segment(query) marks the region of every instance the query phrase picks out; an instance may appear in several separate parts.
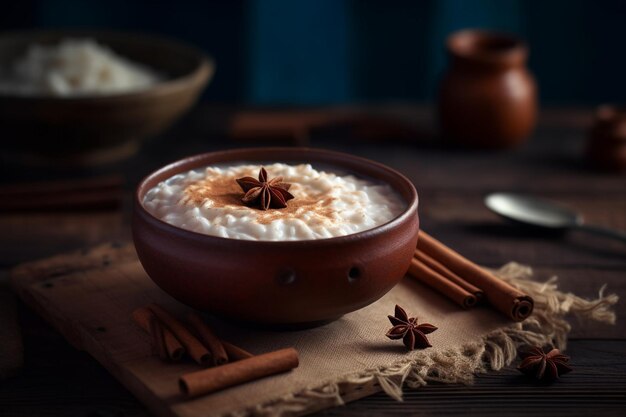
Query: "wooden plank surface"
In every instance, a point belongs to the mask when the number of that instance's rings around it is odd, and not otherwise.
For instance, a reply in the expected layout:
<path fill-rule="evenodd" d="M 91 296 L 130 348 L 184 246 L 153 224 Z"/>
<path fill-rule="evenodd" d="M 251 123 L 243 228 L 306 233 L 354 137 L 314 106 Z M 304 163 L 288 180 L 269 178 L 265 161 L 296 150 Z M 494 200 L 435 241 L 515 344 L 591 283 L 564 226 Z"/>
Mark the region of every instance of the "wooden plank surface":
<path fill-rule="evenodd" d="M 624 299 L 626 292 L 626 248 L 605 239 L 576 234 L 561 237 L 545 236 L 511 227 L 487 211 L 481 202 L 485 194 L 492 191 L 531 192 L 566 203 L 582 211 L 590 222 L 626 229 L 626 177 L 595 172 L 586 167 L 580 157 L 591 110 L 573 110 L 543 111 L 542 123 L 529 144 L 516 151 L 500 153 L 466 152 L 443 149 L 431 143 L 348 144 L 327 137 L 313 138 L 312 144 L 346 151 L 378 160 L 400 170 L 415 182 L 420 194 L 422 227 L 478 262 L 494 266 L 513 260 L 534 265 L 541 275 L 559 275 L 562 288 L 591 298 L 604 283 Z M 431 385 L 415 392 L 407 391 L 405 403 L 397 403 L 379 394 L 321 414 L 327 415 L 504 415 L 622 415 L 626 409 L 626 309 L 622 300 L 617 306 L 617 325 L 586 328 L 573 320 L 573 337 L 568 350 L 576 371 L 551 387 L 535 386 L 522 379 L 514 369 L 479 377 L 472 387 Z M 19 308 L 26 360 L 22 373 L 8 382 L 0 383 L 0 415 L 21 417 L 44 416 L 144 416 L 150 414 L 90 357 L 71 348 L 63 339 L 22 304 Z M 5 268 L 22 261 L 86 246 L 128 233 L 128 204 L 122 212 L 95 213 L 17 214 L 0 216 L 0 264 Z M 135 159 L 107 168 L 125 173 L 131 185 L 151 169 L 180 156 L 238 145 L 228 142 L 219 132 L 230 109 L 206 108 L 197 110 L 168 135 L 153 141 Z M 422 109 L 410 109 L 406 112 L 427 120 Z M 4 164 L 14 175 L 18 168 Z M 25 176 L 36 176 L 31 168 Z M 3 170 L 4 179 L 12 177 Z"/>
<path fill-rule="evenodd" d="M 193 399 L 185 398 L 179 390 L 178 381 L 179 376 L 204 369 L 190 360 L 165 363 L 155 356 L 151 347 L 150 338 L 132 319 L 132 312 L 141 307 L 156 303 L 177 316 L 184 317 L 190 310 L 157 287 L 142 268 L 131 242 L 123 244 L 115 243 L 98 246 L 88 251 L 77 251 L 19 265 L 10 272 L 11 284 L 22 301 L 63 335 L 68 342 L 78 350 L 87 352 L 158 417 L 201 417 L 214 412 L 219 415 L 229 412 L 239 412 L 257 403 L 245 404 L 245 394 L 232 392 L 219 400 L 215 395 L 199 396 Z M 344 389 L 342 398 L 347 402 L 381 391 L 379 383 L 372 383 L 350 390 Z M 250 390 L 263 389 L 270 399 L 281 396 L 291 385 L 282 384 L 270 391 L 269 385 L 259 381 L 260 386 Z M 336 404 L 333 400 L 323 401 L 319 399 L 312 410 L 320 410 Z M 296 345 L 302 364 L 310 357 Z M 293 382 L 302 384 L 301 377 L 294 376 Z M 233 334 L 221 335 L 231 341 Z M 244 349 L 254 352 L 249 346 L 243 345 Z M 242 403 L 232 403 L 235 399 Z"/>
<path fill-rule="evenodd" d="M 197 415 L 183 407 L 177 384 L 177 376 L 200 369 L 195 364 L 187 362 L 165 365 L 151 353 L 150 338 L 131 320 L 131 313 L 137 308 L 156 302 L 170 311 L 179 304 L 161 290 L 144 274 L 131 243 L 123 245 L 106 244 L 89 251 L 80 251 L 21 265 L 12 271 L 11 278 L 13 287 L 23 301 L 54 327 L 78 350 L 88 352 L 92 356 L 136 396 L 156 415 L 162 417 L 188 417 Z M 197 399 L 194 403 L 205 401 L 204 410 L 210 410 L 210 397 Z"/>

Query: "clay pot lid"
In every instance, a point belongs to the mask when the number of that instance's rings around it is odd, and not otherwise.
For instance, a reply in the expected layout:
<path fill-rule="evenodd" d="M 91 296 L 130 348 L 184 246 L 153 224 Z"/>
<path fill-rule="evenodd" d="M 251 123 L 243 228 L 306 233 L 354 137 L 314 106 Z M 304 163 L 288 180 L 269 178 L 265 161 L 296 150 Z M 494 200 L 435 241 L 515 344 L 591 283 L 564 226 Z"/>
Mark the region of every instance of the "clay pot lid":
<path fill-rule="evenodd" d="M 480 63 L 501 66 L 511 66 L 522 65 L 525 61 L 528 55 L 528 46 L 518 37 L 513 35 L 499 32 L 475 29 L 467 29 L 455 32 L 448 36 L 446 43 L 447 48 L 450 54 L 457 59 L 467 62 Z"/>

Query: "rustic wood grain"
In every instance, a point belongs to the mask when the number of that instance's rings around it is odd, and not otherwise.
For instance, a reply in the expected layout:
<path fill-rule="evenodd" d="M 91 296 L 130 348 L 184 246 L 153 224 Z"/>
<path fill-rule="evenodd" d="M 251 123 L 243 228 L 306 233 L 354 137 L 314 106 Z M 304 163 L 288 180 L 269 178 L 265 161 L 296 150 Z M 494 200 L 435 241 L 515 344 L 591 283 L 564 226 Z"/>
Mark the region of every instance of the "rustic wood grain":
<path fill-rule="evenodd" d="M 131 314 L 136 308 L 155 302 L 166 305 L 172 304 L 173 300 L 162 292 L 143 274 L 135 272 L 142 269 L 134 254 L 134 249 L 131 244 L 123 246 L 104 245 L 86 253 L 78 252 L 19 266 L 11 274 L 12 285 L 22 300 L 54 326 L 76 349 L 89 352 L 92 356 L 148 406 L 155 415 L 166 417 L 187 415 L 173 410 L 178 402 L 177 376 L 198 369 L 189 364 L 175 364 L 159 367 L 160 360 L 152 355 L 149 338 L 131 321 Z"/>
<path fill-rule="evenodd" d="M 18 308 L 23 331 L 26 361 L 20 375 L 0 384 L 0 416 L 20 417 L 43 416 L 84 417 L 88 416 L 99 417 L 121 416 L 130 417 L 145 417 L 151 414 L 94 359 L 86 353 L 75 349 L 55 330 L 31 309 L 22 304 Z"/>
<path fill-rule="evenodd" d="M 431 384 L 416 391 L 406 391 L 404 403 L 398 403 L 381 394 L 376 395 L 350 405 L 348 414 L 346 409 L 330 409 L 318 414 L 320 416 L 339 416 L 349 414 L 394 415 L 404 415 L 417 414 L 426 416 L 455 415 L 525 416 L 532 415 L 568 416 L 575 415 L 599 415 L 603 414 L 616 415 L 626 407 L 626 376 L 615 364 L 625 365 L 623 343 L 614 341 L 599 342 L 586 340 L 573 342 L 568 351 L 574 365 L 575 371 L 554 384 L 547 386 L 535 383 L 511 368 L 495 373 L 477 377 L 477 382 L 474 386 Z"/>

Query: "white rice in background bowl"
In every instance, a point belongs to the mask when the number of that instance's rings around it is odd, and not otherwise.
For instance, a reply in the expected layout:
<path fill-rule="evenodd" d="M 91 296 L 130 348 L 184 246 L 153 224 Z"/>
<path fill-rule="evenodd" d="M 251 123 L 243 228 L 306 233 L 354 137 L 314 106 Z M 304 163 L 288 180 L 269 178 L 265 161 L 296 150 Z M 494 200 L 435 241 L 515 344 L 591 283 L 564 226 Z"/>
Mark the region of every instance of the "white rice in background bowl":
<path fill-rule="evenodd" d="M 108 48 L 91 39 L 66 39 L 55 45 L 46 46 L 35 44 L 30 46 L 27 51 L 13 62 L 0 66 L 0 94 L 35 95 L 45 95 L 61 97 L 92 95 L 106 95 L 130 92 L 145 89 L 157 83 L 163 78 L 151 69 L 120 56 Z"/>

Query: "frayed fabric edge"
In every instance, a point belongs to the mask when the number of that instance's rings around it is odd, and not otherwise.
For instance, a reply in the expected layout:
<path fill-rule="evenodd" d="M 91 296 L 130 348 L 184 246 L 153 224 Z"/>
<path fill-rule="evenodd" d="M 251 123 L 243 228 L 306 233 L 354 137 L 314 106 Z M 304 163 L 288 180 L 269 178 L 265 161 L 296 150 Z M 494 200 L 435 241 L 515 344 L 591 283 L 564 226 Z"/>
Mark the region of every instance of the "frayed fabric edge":
<path fill-rule="evenodd" d="M 498 370 L 511 364 L 517 357 L 519 348 L 529 345 L 545 346 L 550 345 L 562 350 L 566 348 L 567 336 L 571 328 L 564 315 L 571 314 L 583 320 L 614 324 L 616 316 L 611 307 L 619 301 L 616 294 L 604 295 L 605 287 L 601 287 L 597 299 L 587 300 L 570 293 L 564 293 L 558 290 L 556 276 L 544 282 L 532 281 L 533 273 L 531 267 L 512 262 L 493 272 L 501 278 L 534 298 L 535 306 L 532 316 L 520 323 L 516 323 L 485 335 L 482 340 L 442 352 L 422 353 L 413 358 L 400 360 L 390 365 L 346 375 L 323 385 L 285 396 L 252 408 L 229 414 L 234 417 L 254 416 L 277 417 L 302 415 L 332 406 L 344 404 L 344 399 L 367 387 L 370 392 L 383 391 L 392 398 L 402 402 L 404 387 L 416 389 L 430 382 L 453 384 L 472 384 L 475 374 Z"/>

